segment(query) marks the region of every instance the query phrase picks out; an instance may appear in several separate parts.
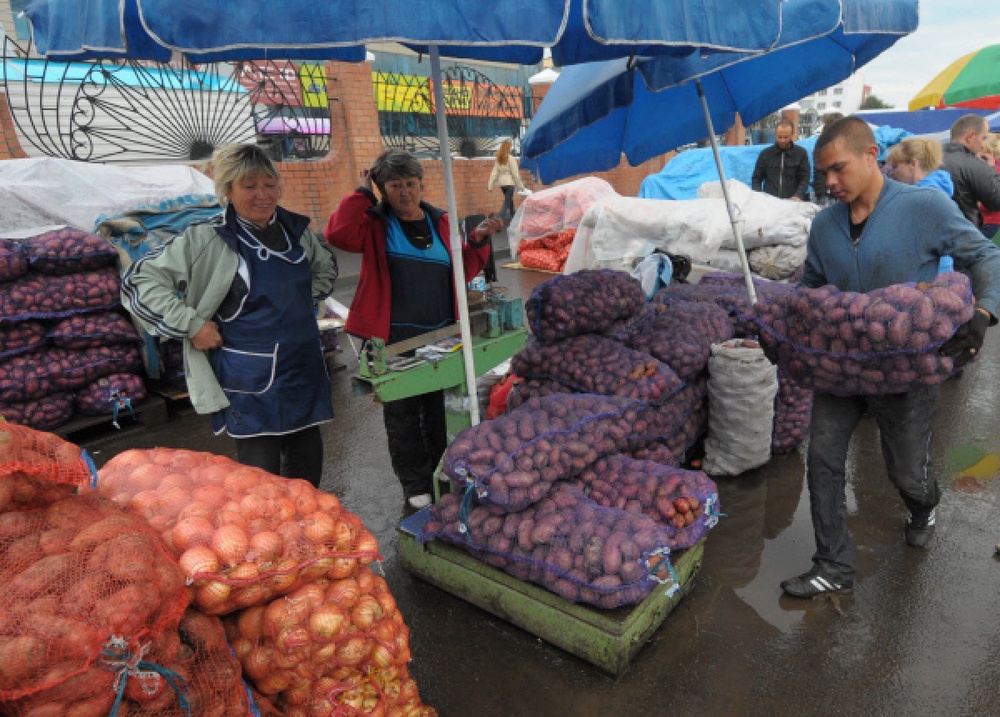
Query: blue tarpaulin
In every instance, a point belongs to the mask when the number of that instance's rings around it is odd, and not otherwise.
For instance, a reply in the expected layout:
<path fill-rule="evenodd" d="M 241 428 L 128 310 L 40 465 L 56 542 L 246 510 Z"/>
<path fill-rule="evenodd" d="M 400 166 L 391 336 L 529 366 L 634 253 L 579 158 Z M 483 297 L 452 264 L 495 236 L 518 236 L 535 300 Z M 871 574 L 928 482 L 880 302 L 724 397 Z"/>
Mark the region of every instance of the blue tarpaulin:
<path fill-rule="evenodd" d="M 889 126 L 904 129 L 916 135 L 933 134 L 948 131 L 953 123 L 962 116 L 973 113 L 986 117 L 992 132 L 1000 132 L 1000 112 L 993 110 L 981 110 L 962 108 L 949 108 L 947 109 L 910 111 L 891 110 L 861 111 L 853 114 L 876 126 Z"/>
<path fill-rule="evenodd" d="M 697 199 L 697 188 L 706 182 L 718 182 L 719 174 L 710 147 L 684 151 L 678 154 L 658 173 L 647 177 L 641 184 L 638 197 L 652 199 Z M 719 149 L 727 179 L 735 179 L 751 187 L 753 170 L 759 153 L 769 145 L 721 146 Z M 901 129 L 889 127 L 880 127 L 874 130 L 880 150 L 879 160 L 883 160 L 889 148 L 913 133 Z M 813 152 L 817 138 L 814 136 L 795 142 L 808 151 L 811 166 Z"/>

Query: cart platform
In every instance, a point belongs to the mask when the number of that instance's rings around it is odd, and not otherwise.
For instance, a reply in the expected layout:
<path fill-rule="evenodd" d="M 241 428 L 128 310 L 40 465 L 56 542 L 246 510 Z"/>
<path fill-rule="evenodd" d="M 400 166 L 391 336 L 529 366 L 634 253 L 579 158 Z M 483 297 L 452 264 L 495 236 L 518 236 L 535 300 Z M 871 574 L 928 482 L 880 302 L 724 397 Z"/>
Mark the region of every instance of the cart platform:
<path fill-rule="evenodd" d="M 416 539 L 429 517 L 429 507 L 405 519 L 399 526 L 399 554 L 404 569 L 426 581 L 509 622 L 550 643 L 616 676 L 623 673 L 631 660 L 659 627 L 690 587 L 701 566 L 704 540 L 689 549 L 671 556 L 681 589 L 668 594 L 668 585 L 659 586 L 640 604 L 609 610 L 569 602 L 542 587 L 519 580 L 478 560 L 461 549 L 441 541 L 419 543 Z"/>

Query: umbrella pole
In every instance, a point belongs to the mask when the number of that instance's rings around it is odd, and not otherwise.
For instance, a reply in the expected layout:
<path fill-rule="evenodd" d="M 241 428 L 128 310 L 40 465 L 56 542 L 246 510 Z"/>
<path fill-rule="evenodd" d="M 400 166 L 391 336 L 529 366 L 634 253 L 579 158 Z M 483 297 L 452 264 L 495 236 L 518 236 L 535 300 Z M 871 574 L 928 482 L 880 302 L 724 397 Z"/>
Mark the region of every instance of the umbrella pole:
<path fill-rule="evenodd" d="M 466 288 L 466 281 L 462 251 L 462 241 L 460 233 L 460 219 L 458 215 L 448 137 L 443 89 L 441 79 L 439 48 L 431 44 L 429 49 L 435 108 L 435 112 L 446 193 L 450 232 L 450 247 L 459 316 L 466 382 L 470 403 L 470 424 L 474 426 L 480 422 L 473 351 Z"/>
<path fill-rule="evenodd" d="M 738 226 L 738 222 L 730 199 L 724 167 L 722 162 L 714 129 L 707 102 L 700 79 L 695 79 L 696 85 L 709 133 L 710 142 L 721 183 L 725 202 L 731 225 L 741 265 L 750 299 L 752 304 L 757 304 L 757 297 L 741 235 Z"/>

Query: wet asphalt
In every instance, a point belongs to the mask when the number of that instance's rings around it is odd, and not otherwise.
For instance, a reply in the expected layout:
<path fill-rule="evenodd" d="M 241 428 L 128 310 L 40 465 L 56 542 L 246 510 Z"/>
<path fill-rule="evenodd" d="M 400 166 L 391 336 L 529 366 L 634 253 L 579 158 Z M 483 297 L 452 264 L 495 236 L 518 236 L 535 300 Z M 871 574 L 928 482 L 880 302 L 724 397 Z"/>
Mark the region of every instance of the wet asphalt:
<path fill-rule="evenodd" d="M 322 488 L 339 496 L 379 539 L 384 574 L 411 631 L 412 671 L 424 701 L 445 717 L 604 717 L 716 715 L 983 717 L 1000 714 L 1000 562 L 993 553 L 999 539 L 1000 455 L 1000 327 L 990 331 L 980 360 L 943 386 L 941 409 L 931 452 L 943 489 L 936 535 L 927 551 L 908 548 L 901 537 L 906 511 L 886 476 L 873 420 L 865 419 L 852 440 L 848 469 L 850 526 L 860 559 L 856 586 L 852 595 L 801 601 L 782 596 L 779 581 L 808 569 L 813 548 L 803 448 L 736 478 L 717 479 L 724 517 L 706 540 L 703 564 L 690 589 L 621 676 L 615 677 L 408 573 L 399 564 L 397 525 L 406 512 L 401 490 L 391 471 L 379 405 L 351 388 L 357 361 L 349 346 L 339 357 L 345 368 L 332 374 L 336 419 L 323 427 L 326 455 Z M 81 441 L 100 465 L 127 448 L 165 446 L 235 455 L 231 440 L 211 435 L 208 421 L 180 403 L 166 422 Z M 526 297 L 545 274 L 500 268 L 499 283 L 512 296 Z M 348 278 L 334 296 L 347 305 L 354 287 Z"/>

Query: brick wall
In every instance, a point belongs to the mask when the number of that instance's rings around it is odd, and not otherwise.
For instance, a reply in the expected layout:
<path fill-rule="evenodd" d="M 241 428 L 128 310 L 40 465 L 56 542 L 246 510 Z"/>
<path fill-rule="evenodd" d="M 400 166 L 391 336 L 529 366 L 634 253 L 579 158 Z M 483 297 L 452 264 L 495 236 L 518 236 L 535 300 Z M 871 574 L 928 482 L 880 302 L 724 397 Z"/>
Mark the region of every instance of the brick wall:
<path fill-rule="evenodd" d="M 344 195 L 356 188 L 360 170 L 371 165 L 383 148 L 379 127 L 370 63 L 331 63 L 326 64 L 331 125 L 331 150 L 326 157 L 317 161 L 279 163 L 284 185 L 282 206 L 313 218 L 313 229 L 321 229 Z M 488 158 L 452 159 L 458 212 L 460 216 L 498 211 L 503 203 L 500 189 L 489 192 L 486 187 L 494 160 Z M 623 196 L 635 196 L 643 178 L 662 169 L 674 154 L 669 153 L 636 167 L 624 163 L 614 170 L 593 175 L 606 179 Z M 18 140 L 5 96 L 0 92 L 0 159 L 27 157 Z M 425 175 L 425 199 L 434 205 L 445 208 L 446 200 L 441 160 L 423 160 Z M 546 187 L 533 181 L 528 172 L 521 172 L 525 185 L 535 191 Z M 535 93 L 540 97 L 544 95 L 544 87 L 535 85 Z"/>

